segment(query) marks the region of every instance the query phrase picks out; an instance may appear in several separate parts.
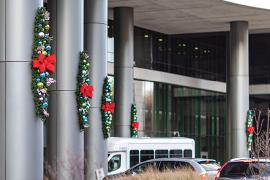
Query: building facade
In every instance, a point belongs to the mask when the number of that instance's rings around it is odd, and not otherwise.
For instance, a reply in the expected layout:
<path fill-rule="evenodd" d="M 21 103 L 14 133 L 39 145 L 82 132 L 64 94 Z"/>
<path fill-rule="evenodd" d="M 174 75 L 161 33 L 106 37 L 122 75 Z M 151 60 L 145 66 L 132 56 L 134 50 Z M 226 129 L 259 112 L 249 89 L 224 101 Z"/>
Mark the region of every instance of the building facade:
<path fill-rule="evenodd" d="M 194 138 L 196 145 L 196 157 L 208 157 L 223 162 L 231 158 L 247 156 L 245 124 L 247 111 L 251 108 L 269 108 L 270 80 L 269 64 L 270 26 L 268 20 L 270 11 L 261 9 L 233 4 L 219 0 L 160 0 L 156 1 L 140 0 L 71 0 L 67 1 L 59 0 L 31 0 L 27 1 L 15 0 L 0 0 L 0 173 L 0 180 L 32 180 L 42 179 L 45 174 L 52 179 L 96 179 L 97 170 L 107 171 L 107 155 L 106 142 L 102 134 L 101 111 L 101 101 L 103 81 L 108 74 L 113 84 L 116 107 L 113 122 L 113 136 L 130 137 L 130 106 L 135 102 L 138 108 L 139 130 L 139 137 L 166 137 L 181 136 Z M 36 9 L 45 5 L 51 13 L 51 33 L 54 38 L 53 49 L 57 56 L 56 86 L 50 89 L 50 118 L 45 125 L 35 116 L 31 90 L 31 55 L 33 39 L 33 23 Z M 90 110 L 90 126 L 82 133 L 79 128 L 75 93 L 79 53 L 83 50 L 88 50 L 90 57 L 90 79 L 95 88 Z"/>

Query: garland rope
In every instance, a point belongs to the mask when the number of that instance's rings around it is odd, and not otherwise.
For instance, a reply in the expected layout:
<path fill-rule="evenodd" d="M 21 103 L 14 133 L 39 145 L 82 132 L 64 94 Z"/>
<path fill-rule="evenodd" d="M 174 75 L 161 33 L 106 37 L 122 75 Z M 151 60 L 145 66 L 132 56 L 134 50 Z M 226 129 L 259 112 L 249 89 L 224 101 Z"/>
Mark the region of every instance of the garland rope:
<path fill-rule="evenodd" d="M 81 131 L 83 131 L 85 128 L 89 127 L 89 112 L 90 104 L 89 99 L 92 98 L 93 94 L 94 88 L 91 84 L 90 86 L 89 73 L 89 68 L 90 64 L 88 61 L 89 57 L 86 51 L 84 51 L 80 53 L 80 59 L 78 72 L 77 79 L 77 89 L 76 93 L 77 99 L 77 104 L 79 119 L 79 123 Z"/>
<path fill-rule="evenodd" d="M 136 104 L 132 104 L 131 109 L 131 137 L 138 137 L 138 132 L 139 124 L 137 116 L 137 111 Z"/>
<path fill-rule="evenodd" d="M 251 151 L 252 150 L 253 138 L 254 129 L 255 129 L 253 125 L 253 120 L 254 112 L 250 110 L 249 110 L 247 114 L 247 130 L 246 128 L 247 132 L 247 139 L 248 151 Z"/>
<path fill-rule="evenodd" d="M 111 128 L 112 124 L 112 115 L 114 112 L 115 104 L 112 100 L 112 91 L 111 84 L 109 81 L 108 75 L 104 81 L 103 90 L 102 103 L 101 107 L 102 115 L 102 119 L 103 127 L 102 125 L 103 134 L 105 139 L 109 137 L 110 137 Z"/>
<path fill-rule="evenodd" d="M 33 44 L 32 63 L 32 88 L 33 98 L 35 106 L 35 110 L 36 114 L 41 120 L 45 122 L 49 118 L 48 107 L 48 87 L 56 82 L 51 76 L 55 71 L 55 67 L 56 59 L 55 54 L 51 53 L 51 44 L 52 39 L 49 35 L 50 24 L 49 26 L 50 13 L 43 7 L 37 9 L 35 18 L 34 27 L 34 40 Z"/>

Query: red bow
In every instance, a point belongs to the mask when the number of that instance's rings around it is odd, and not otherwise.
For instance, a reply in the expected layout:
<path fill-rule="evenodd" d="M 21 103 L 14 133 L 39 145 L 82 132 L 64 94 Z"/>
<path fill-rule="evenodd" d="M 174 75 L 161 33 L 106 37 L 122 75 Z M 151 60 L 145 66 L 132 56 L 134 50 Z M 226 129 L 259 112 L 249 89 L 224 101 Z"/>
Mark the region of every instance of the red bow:
<path fill-rule="evenodd" d="M 83 97 L 85 97 L 92 98 L 93 94 L 93 90 L 94 90 L 93 86 L 86 84 L 88 83 L 83 83 L 80 89 L 80 91 Z"/>
<path fill-rule="evenodd" d="M 138 129 L 139 125 L 139 122 L 133 122 L 131 125 L 133 129 Z"/>
<path fill-rule="evenodd" d="M 33 68 L 38 69 L 41 71 L 39 72 L 43 72 L 47 70 L 52 73 L 56 72 L 55 71 L 55 63 L 56 61 L 55 54 L 51 54 L 50 56 L 46 57 L 41 53 L 40 55 L 39 53 L 38 59 L 32 60 L 32 62 Z"/>
<path fill-rule="evenodd" d="M 254 130 L 254 127 L 249 127 L 248 126 L 247 131 L 249 134 L 253 134 Z"/>
<path fill-rule="evenodd" d="M 107 102 L 106 103 L 102 105 L 102 110 L 105 112 L 111 111 L 109 112 L 114 113 L 115 103 L 111 103 Z"/>

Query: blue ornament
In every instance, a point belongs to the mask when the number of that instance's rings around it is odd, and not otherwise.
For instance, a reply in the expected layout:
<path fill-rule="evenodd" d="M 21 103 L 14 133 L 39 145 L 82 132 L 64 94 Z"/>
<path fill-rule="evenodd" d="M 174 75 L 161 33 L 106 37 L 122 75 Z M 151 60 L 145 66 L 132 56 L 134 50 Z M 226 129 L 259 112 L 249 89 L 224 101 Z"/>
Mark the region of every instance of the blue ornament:
<path fill-rule="evenodd" d="M 44 72 L 40 74 L 41 79 L 42 78 L 45 78 L 46 76 L 46 72 L 45 74 Z"/>
<path fill-rule="evenodd" d="M 49 51 L 51 51 L 51 46 L 49 44 L 47 47 L 46 45 L 46 50 Z"/>
<path fill-rule="evenodd" d="M 42 45 L 42 41 L 38 41 L 38 45 L 41 46 Z"/>
<path fill-rule="evenodd" d="M 40 79 L 38 78 L 37 77 L 36 82 L 40 82 Z"/>
<path fill-rule="evenodd" d="M 48 98 L 44 98 L 44 101 L 47 102 L 48 102 Z"/>
<path fill-rule="evenodd" d="M 42 104 L 42 108 L 48 108 L 48 103 L 46 102 Z"/>
<path fill-rule="evenodd" d="M 44 37 L 47 38 L 49 37 L 49 34 L 47 33 L 45 33 Z"/>
<path fill-rule="evenodd" d="M 42 26 L 42 24 L 38 24 L 38 27 L 41 28 Z"/>
<path fill-rule="evenodd" d="M 83 116 L 83 121 L 84 123 L 88 123 L 88 118 L 85 116 Z"/>

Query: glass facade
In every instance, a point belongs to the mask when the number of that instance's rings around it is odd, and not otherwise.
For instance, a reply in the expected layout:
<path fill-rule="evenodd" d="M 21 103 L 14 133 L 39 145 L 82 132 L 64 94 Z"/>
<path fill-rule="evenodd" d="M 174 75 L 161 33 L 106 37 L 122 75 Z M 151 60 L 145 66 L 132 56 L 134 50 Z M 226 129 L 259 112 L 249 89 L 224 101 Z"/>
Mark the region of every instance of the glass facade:
<path fill-rule="evenodd" d="M 153 135 L 162 137 L 167 136 L 181 136 L 193 138 L 196 143 L 196 157 L 201 157 L 203 156 L 216 159 L 222 162 L 224 161 L 225 153 L 224 149 L 225 145 L 226 109 L 226 101 L 225 94 L 217 93 L 213 92 L 182 87 L 179 87 L 166 84 L 155 83 L 154 94 L 154 118 L 155 120 L 153 124 L 154 128 Z"/>
<path fill-rule="evenodd" d="M 270 58 L 270 50 L 269 52 L 270 46 L 270 34 L 252 34 L 254 35 L 250 35 L 249 51 L 250 61 L 249 65 L 250 79 L 250 84 L 265 84 L 270 83 L 270 70 L 269 72 L 270 66 L 269 60 Z"/>
<path fill-rule="evenodd" d="M 134 27 L 134 46 L 135 66 L 137 67 L 156 70 L 204 79 L 226 82 L 226 59 L 229 58 L 229 32 L 192 34 L 176 35 L 169 35 L 153 31 L 138 27 Z M 270 70 L 269 72 L 270 64 L 268 63 L 270 56 L 270 34 L 250 34 L 249 39 L 250 84 L 265 84 L 270 83 Z M 109 21 L 109 38 L 113 39 L 113 21 Z"/>
<path fill-rule="evenodd" d="M 225 133 L 227 120 L 226 113 L 226 94 L 159 83 L 156 82 L 134 81 L 135 92 L 135 99 L 138 109 L 138 118 L 140 121 L 140 136 L 159 137 L 183 136 L 193 138 L 196 142 L 196 157 L 204 157 L 213 158 L 220 162 L 224 162 L 226 155 L 225 143 L 226 139 Z M 134 45 L 135 67 L 155 70 L 204 79 L 217 81 L 226 82 L 226 62 L 229 57 L 229 32 L 176 35 L 169 35 L 137 27 L 134 27 Z M 250 80 L 250 84 L 265 84 L 270 83 L 270 64 L 267 62 L 270 57 L 270 34 L 251 34 L 249 44 Z M 250 95 L 250 108 L 267 108 L 270 104 L 270 95 Z M 109 41 L 113 41 L 113 24 L 111 20 L 109 23 Z M 109 47 L 112 56 L 109 61 L 113 62 L 113 47 Z"/>

